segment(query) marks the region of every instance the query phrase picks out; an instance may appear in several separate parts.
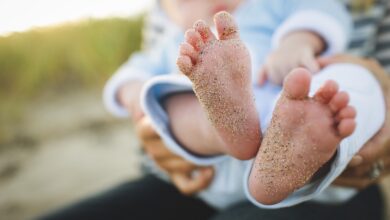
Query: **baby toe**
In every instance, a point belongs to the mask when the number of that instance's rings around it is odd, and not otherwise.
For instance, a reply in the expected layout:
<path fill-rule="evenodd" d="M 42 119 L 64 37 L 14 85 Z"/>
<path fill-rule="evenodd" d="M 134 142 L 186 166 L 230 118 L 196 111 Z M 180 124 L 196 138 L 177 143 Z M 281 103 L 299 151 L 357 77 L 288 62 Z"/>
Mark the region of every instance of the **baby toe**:
<path fill-rule="evenodd" d="M 195 65 L 197 63 L 198 55 L 199 55 L 198 53 L 190 44 L 186 43 L 182 43 L 180 46 L 179 51 L 180 55 L 184 55 L 190 57 L 191 60 L 193 65 Z"/>
<path fill-rule="evenodd" d="M 352 134 L 356 127 L 356 123 L 355 119 L 348 118 L 346 119 L 341 120 L 337 127 L 338 133 L 342 139 Z"/>
<path fill-rule="evenodd" d="M 329 103 L 329 106 L 332 112 L 334 113 L 338 113 L 341 109 L 346 107 L 348 105 L 349 99 L 349 95 L 345 92 L 337 92 L 332 98 Z"/>
<path fill-rule="evenodd" d="M 356 112 L 355 108 L 351 106 L 348 106 L 340 110 L 336 117 L 336 122 L 340 122 L 342 120 L 347 118 L 351 118 L 352 119 L 356 117 Z"/>
<path fill-rule="evenodd" d="M 237 25 L 233 17 L 227 12 L 218 12 L 214 17 L 214 21 L 219 37 L 220 40 L 237 39 L 239 38 L 238 29 Z"/>
<path fill-rule="evenodd" d="M 190 76 L 192 69 L 193 65 L 190 57 L 185 55 L 182 55 L 178 57 L 177 62 L 176 62 L 178 67 L 181 72 L 187 76 Z"/>
<path fill-rule="evenodd" d="M 216 39 L 210 28 L 203 20 L 198 20 L 194 25 L 194 29 L 199 32 L 200 35 L 204 43 L 207 43 Z"/>
<path fill-rule="evenodd" d="M 186 31 L 185 36 L 186 42 L 192 46 L 195 50 L 199 51 L 204 47 L 204 43 L 201 36 L 198 31 L 197 31 L 194 29 L 190 29 Z"/>
<path fill-rule="evenodd" d="M 327 80 L 324 85 L 318 90 L 314 96 L 314 98 L 315 100 L 324 104 L 328 104 L 338 91 L 338 85 L 335 81 L 331 80 Z"/>

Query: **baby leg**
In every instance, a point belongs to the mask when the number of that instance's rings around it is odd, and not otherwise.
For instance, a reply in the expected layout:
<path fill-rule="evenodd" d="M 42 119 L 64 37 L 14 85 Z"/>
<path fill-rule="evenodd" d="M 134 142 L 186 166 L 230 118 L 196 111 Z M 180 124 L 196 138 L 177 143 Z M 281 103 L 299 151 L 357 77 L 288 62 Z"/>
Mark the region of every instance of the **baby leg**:
<path fill-rule="evenodd" d="M 177 64 L 181 71 L 192 81 L 195 93 L 205 113 L 218 135 L 224 143 L 222 147 L 218 146 L 208 146 L 214 147 L 213 152 L 225 153 L 233 156 L 239 159 L 249 159 L 254 157 L 260 144 L 261 138 L 259 118 L 254 103 L 254 99 L 252 91 L 251 74 L 251 63 L 248 50 L 240 40 L 237 27 L 231 15 L 225 12 L 216 14 L 214 20 L 218 33 L 218 39 L 214 36 L 207 25 L 201 21 L 197 22 L 194 27 L 186 32 L 186 42 L 182 44 Z M 196 145 L 192 147 L 188 145 L 189 148 L 198 152 Z M 180 133 L 176 133 L 175 136 L 180 136 Z M 177 128 L 176 131 L 180 132 Z"/>

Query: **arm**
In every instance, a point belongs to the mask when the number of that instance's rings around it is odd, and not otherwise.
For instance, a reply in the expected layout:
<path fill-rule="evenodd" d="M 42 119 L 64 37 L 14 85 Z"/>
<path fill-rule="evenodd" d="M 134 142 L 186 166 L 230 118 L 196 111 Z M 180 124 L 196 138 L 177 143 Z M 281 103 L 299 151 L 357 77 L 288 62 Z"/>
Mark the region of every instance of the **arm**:
<path fill-rule="evenodd" d="M 272 48 L 278 48 L 282 39 L 290 33 L 298 31 L 310 31 L 315 33 L 323 39 L 327 46 L 324 52 L 327 55 L 339 53 L 345 50 L 348 45 L 350 33 L 352 29 L 352 21 L 348 12 L 345 8 L 344 5 L 337 1 L 333 0 L 314 1 L 308 0 L 275 0 L 274 3 L 274 11 L 277 11 L 280 15 L 279 19 L 283 22 L 278 26 L 273 35 L 272 44 Z"/>
<path fill-rule="evenodd" d="M 307 31 L 298 31 L 292 33 L 288 35 L 283 39 L 281 40 L 280 47 L 282 48 L 286 48 L 303 47 L 308 49 L 315 55 L 317 55 L 321 53 L 325 50 L 326 46 L 326 44 L 320 36 L 313 32 Z"/>
<path fill-rule="evenodd" d="M 349 33 L 352 26 L 347 12 L 340 3 L 330 0 L 320 1 L 296 0 L 281 0 L 272 2 L 272 9 L 282 22 L 278 26 L 273 35 L 272 40 L 272 46 L 273 50 L 267 59 L 262 68 L 259 75 L 259 84 L 263 84 L 267 79 L 276 84 L 282 84 L 284 78 L 293 68 L 300 67 L 305 67 L 313 73 L 319 71 L 319 67 L 315 59 L 316 56 L 327 54 L 327 55 L 342 52 L 347 46 Z"/>
<path fill-rule="evenodd" d="M 140 115 L 140 108 L 136 107 L 134 103 L 139 104 L 139 95 L 143 82 L 156 75 L 165 74 L 170 71 L 167 65 L 166 53 L 167 55 L 169 46 L 166 41 L 168 40 L 167 31 L 169 28 L 170 23 L 162 15 L 160 7 L 154 7 L 148 15 L 144 24 L 142 44 L 143 51 L 135 53 L 123 64 L 118 69 L 108 81 L 105 86 L 103 94 L 104 103 L 108 111 L 118 117 L 128 117 L 133 114 L 135 119 L 139 119 Z"/>
<path fill-rule="evenodd" d="M 144 82 L 156 75 L 164 74 L 168 71 L 165 64 L 164 55 L 164 48 L 155 48 L 157 49 L 137 53 L 131 56 L 131 58 L 118 69 L 108 81 L 105 86 L 103 93 L 103 100 L 106 107 L 112 114 L 118 117 L 129 117 L 134 112 L 134 117 L 139 117 L 140 113 L 139 100 L 140 91 Z"/>
<path fill-rule="evenodd" d="M 117 97 L 118 103 L 121 107 L 122 106 L 127 109 L 128 113 L 132 116 L 133 121 L 136 122 L 140 120 L 143 116 L 144 114 L 139 103 L 140 103 L 140 97 L 142 86 L 144 85 L 144 81 L 138 80 L 133 80 L 126 83 L 120 87 L 117 93 Z"/>

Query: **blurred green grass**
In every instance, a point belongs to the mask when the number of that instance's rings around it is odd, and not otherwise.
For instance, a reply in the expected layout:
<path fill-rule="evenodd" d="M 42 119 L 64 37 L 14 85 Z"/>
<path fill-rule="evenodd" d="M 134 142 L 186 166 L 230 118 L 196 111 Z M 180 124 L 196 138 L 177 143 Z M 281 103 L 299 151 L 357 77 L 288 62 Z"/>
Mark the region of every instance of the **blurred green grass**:
<path fill-rule="evenodd" d="M 16 33 L 6 37 L 0 37 L 0 99 L 0 123 L 15 119 L 24 105 L 28 100 L 45 92 L 61 92 L 76 88 L 82 88 L 87 89 L 101 87 L 108 78 L 129 56 L 134 51 L 140 49 L 141 37 L 142 16 L 135 18 L 114 18 L 99 20 L 89 20 L 52 27 L 37 29 L 22 33 Z"/>

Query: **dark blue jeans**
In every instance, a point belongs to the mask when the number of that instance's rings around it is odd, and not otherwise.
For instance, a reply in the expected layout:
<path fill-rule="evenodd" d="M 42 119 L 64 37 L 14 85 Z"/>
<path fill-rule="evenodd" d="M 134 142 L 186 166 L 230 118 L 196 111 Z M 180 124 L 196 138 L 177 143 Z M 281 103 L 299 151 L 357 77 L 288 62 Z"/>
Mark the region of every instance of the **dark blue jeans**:
<path fill-rule="evenodd" d="M 138 180 L 123 184 L 111 190 L 40 218 L 43 220 L 57 220 L 68 219 L 75 220 L 79 219 L 88 220 L 112 219 L 161 220 L 204 220 L 208 219 L 221 220 L 228 220 L 232 219 L 247 220 L 257 219 L 264 220 L 339 220 L 383 220 L 384 203 L 378 186 L 372 186 L 362 191 L 350 201 L 341 205 L 326 205 L 314 203 L 304 203 L 293 207 L 281 209 L 273 210 L 260 209 L 248 202 L 242 202 L 222 211 L 217 211 L 199 199 L 182 195 L 177 191 L 175 187 L 151 175 L 148 175 Z"/>

